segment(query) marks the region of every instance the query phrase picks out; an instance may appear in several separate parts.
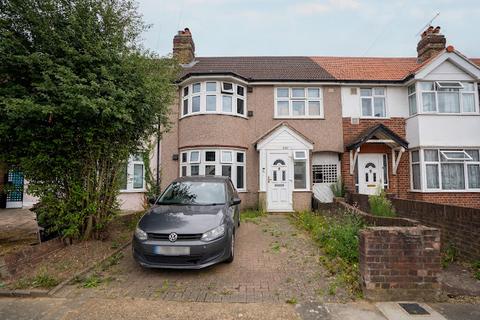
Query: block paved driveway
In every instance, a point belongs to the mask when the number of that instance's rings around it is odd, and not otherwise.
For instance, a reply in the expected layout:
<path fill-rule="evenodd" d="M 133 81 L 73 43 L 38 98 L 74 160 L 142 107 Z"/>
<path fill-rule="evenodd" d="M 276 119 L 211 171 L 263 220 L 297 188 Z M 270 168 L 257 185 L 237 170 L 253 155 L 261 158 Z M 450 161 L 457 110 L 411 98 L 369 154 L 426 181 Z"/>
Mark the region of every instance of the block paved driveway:
<path fill-rule="evenodd" d="M 237 302 L 241 303 L 258 302 L 283 303 L 290 299 L 292 303 L 305 301 L 320 302 L 335 301 L 336 297 L 327 295 L 328 282 L 326 274 L 319 261 L 320 252 L 314 245 L 307 235 L 293 226 L 287 215 L 269 215 L 256 222 L 243 222 L 237 235 L 235 262 L 228 264 L 222 263 L 203 270 L 185 271 L 154 269 L 144 269 L 135 263 L 131 254 L 131 247 L 127 247 L 120 262 L 101 273 L 102 282 L 97 288 L 84 288 L 79 284 L 68 285 L 57 293 L 56 297 L 75 298 L 116 298 L 129 297 L 178 301 L 203 302 Z"/>

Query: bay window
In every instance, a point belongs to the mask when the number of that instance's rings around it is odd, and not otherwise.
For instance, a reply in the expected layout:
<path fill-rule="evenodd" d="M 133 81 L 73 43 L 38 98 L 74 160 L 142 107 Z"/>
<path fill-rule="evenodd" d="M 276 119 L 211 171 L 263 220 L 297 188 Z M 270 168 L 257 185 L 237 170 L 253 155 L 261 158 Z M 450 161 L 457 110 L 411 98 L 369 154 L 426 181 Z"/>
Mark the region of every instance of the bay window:
<path fill-rule="evenodd" d="M 413 84 L 408 87 L 408 95 L 409 109 L 409 113 L 410 115 L 414 115 L 417 114 L 417 106 L 416 89 L 415 84 Z"/>
<path fill-rule="evenodd" d="M 234 115 L 246 116 L 246 103 L 245 86 L 231 82 L 213 81 L 202 81 L 183 87 L 182 94 L 182 116 L 199 113 L 226 114 Z"/>
<path fill-rule="evenodd" d="M 412 174 L 412 187 L 414 190 L 433 191 L 453 191 L 458 190 L 463 191 L 480 191 L 480 156 L 479 158 L 480 149 L 419 149 L 411 152 Z M 424 183 L 421 183 L 421 170 L 425 172 Z"/>
<path fill-rule="evenodd" d="M 321 96 L 321 88 L 291 87 L 293 88 L 276 88 L 275 97 L 275 118 L 323 118 L 323 106 Z"/>
<path fill-rule="evenodd" d="M 206 149 L 202 150 L 190 150 L 182 152 L 181 155 L 180 172 L 181 176 L 196 176 L 200 175 L 223 176 L 229 176 L 235 187 L 240 191 L 245 191 L 245 181 L 246 177 L 245 164 L 245 152 L 243 151 L 226 149 Z"/>
<path fill-rule="evenodd" d="M 427 82 L 419 82 L 417 88 L 420 94 L 419 96 L 422 113 L 444 113 L 448 114 L 463 113 L 472 113 L 477 112 L 475 100 L 476 102 L 475 84 L 472 82 L 448 81 L 431 81 Z M 414 103 L 416 108 L 416 102 L 415 98 L 410 99 L 411 90 L 409 86 L 409 104 L 411 110 Z M 410 114 L 416 114 L 411 111 Z"/>
<path fill-rule="evenodd" d="M 360 88 L 361 108 L 361 113 L 362 117 L 366 117 L 385 118 L 386 116 L 386 102 L 385 95 L 386 89 L 384 88 L 379 87 L 375 88 Z"/>

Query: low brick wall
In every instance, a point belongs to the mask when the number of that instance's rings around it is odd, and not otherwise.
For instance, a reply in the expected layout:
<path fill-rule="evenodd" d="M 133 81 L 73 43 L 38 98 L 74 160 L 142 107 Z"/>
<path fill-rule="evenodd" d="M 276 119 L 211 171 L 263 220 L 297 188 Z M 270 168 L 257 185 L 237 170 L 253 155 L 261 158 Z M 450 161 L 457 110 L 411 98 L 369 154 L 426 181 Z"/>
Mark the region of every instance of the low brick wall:
<path fill-rule="evenodd" d="M 463 258 L 471 260 L 476 260 L 480 259 L 480 209 L 438 204 L 420 201 L 395 198 L 390 198 L 396 210 L 398 216 L 417 220 L 424 225 L 440 229 L 442 233 L 442 246 L 451 245 L 455 247 L 459 255 Z M 368 203 L 368 195 L 349 194 L 347 198 L 348 203 L 354 204 L 362 210 L 368 212 L 370 209 Z"/>
<path fill-rule="evenodd" d="M 40 244 L 28 247 L 10 254 L 7 254 L 3 256 L 0 256 L 0 278 L 5 278 L 10 276 L 14 274 L 22 268 L 26 267 L 39 261 L 45 256 L 51 253 L 64 247 L 65 245 L 63 241 L 59 237 L 42 243 Z"/>
<path fill-rule="evenodd" d="M 439 276 L 441 271 L 440 250 L 440 233 L 438 229 L 421 226 L 413 227 L 370 227 L 360 231 L 360 271 L 363 291 L 367 299 L 384 301 L 389 300 L 424 300 L 428 301 L 435 300 L 441 293 L 440 289 Z"/>

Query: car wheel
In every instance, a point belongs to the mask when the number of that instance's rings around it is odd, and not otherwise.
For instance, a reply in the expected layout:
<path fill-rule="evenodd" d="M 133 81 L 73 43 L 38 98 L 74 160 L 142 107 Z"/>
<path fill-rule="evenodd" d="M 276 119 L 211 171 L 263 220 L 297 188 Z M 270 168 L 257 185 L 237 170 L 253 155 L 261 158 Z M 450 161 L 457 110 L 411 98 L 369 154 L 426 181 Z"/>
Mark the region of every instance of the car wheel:
<path fill-rule="evenodd" d="M 230 255 L 226 260 L 227 263 L 229 263 L 233 262 L 234 258 L 234 254 L 235 250 L 234 248 L 235 244 L 235 234 L 234 232 L 231 238 L 230 245 Z"/>

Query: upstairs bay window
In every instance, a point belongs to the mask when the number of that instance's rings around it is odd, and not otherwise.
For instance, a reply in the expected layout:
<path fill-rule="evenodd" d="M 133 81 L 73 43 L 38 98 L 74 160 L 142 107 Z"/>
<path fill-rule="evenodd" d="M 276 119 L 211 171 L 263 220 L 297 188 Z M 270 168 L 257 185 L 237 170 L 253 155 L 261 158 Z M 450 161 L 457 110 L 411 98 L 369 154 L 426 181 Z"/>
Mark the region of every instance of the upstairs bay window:
<path fill-rule="evenodd" d="M 385 88 L 360 88 L 361 106 L 361 113 L 362 117 L 386 118 L 386 109 Z"/>
<path fill-rule="evenodd" d="M 245 88 L 241 85 L 230 82 L 214 81 L 205 81 L 203 82 L 199 82 L 183 87 L 182 94 L 182 116 L 194 114 L 204 114 L 208 113 L 217 114 L 228 114 L 233 115 L 246 116 L 246 101 Z"/>
<path fill-rule="evenodd" d="M 245 191 L 246 186 L 245 185 L 246 174 L 245 165 L 245 152 L 243 151 L 224 149 L 207 149 L 203 150 L 192 150 L 181 152 L 180 175 L 183 176 L 196 176 L 200 175 L 223 176 L 229 176 L 235 187 L 240 191 Z"/>
<path fill-rule="evenodd" d="M 420 82 L 417 84 L 418 96 L 421 107 L 421 111 L 424 113 L 442 113 L 446 114 L 465 113 L 473 113 L 477 112 L 476 102 L 477 96 L 474 82 L 444 81 L 429 82 Z M 412 115 L 416 113 L 412 113 L 413 103 L 415 103 L 415 112 L 416 110 L 416 101 L 411 100 L 410 87 L 409 88 L 409 96 L 410 114 Z"/>
<path fill-rule="evenodd" d="M 412 151 L 412 181 L 414 190 L 433 191 L 480 191 L 480 149 L 424 149 Z M 422 179 L 421 172 L 424 172 L 424 179 Z M 423 180 L 423 187 L 421 182 Z"/>
<path fill-rule="evenodd" d="M 321 88 L 311 88 L 296 87 L 292 88 L 276 88 L 275 107 L 275 118 L 323 118 L 324 114 L 321 96 Z"/>

